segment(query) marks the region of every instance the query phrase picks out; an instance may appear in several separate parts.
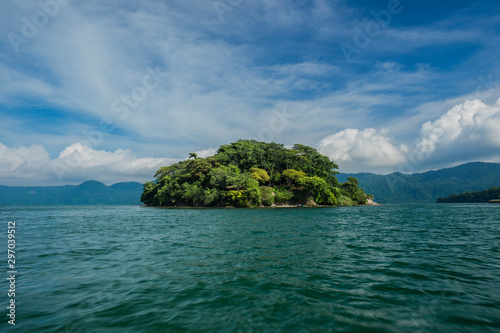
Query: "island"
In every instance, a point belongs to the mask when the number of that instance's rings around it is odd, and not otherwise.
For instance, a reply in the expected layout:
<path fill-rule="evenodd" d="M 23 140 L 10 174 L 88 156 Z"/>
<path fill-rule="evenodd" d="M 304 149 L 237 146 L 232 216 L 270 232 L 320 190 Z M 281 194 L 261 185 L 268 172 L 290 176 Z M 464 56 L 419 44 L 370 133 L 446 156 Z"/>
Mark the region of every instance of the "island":
<path fill-rule="evenodd" d="M 500 203 L 500 187 L 494 187 L 483 191 L 465 192 L 458 194 L 451 194 L 450 196 L 443 198 L 438 198 L 436 202 L 439 203 L 488 203 L 486 202 L 493 203 Z"/>
<path fill-rule="evenodd" d="M 360 188 L 357 178 L 349 177 L 344 183 L 340 183 L 336 177 L 338 166 L 327 157 L 319 153 L 314 148 L 297 143 L 291 148 L 286 148 L 283 144 L 259 142 L 255 140 L 240 140 L 233 143 L 220 146 L 214 156 L 199 158 L 196 153 L 190 153 L 188 159 L 160 168 L 155 175 L 155 180 L 144 184 L 141 199 L 145 206 L 190 207 L 239 207 L 340 206 L 365 205 L 374 198 L 366 193 Z"/>

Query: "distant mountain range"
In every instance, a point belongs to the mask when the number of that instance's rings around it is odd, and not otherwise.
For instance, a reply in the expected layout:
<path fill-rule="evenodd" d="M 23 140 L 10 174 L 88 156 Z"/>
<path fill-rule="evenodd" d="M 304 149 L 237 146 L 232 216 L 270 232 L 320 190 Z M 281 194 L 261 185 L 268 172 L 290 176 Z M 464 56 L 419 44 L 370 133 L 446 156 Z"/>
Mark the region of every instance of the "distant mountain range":
<path fill-rule="evenodd" d="M 464 164 L 459 166 L 409 175 L 400 173 L 394 173 L 387 175 L 378 175 L 370 173 L 346 174 L 341 174 L 337 175 L 340 182 L 344 182 L 348 177 L 356 177 L 359 181 L 359 186 L 364 189 L 366 193 L 374 195 L 374 201 L 381 203 L 428 203 L 435 202 L 438 198 L 465 192 L 482 191 L 494 187 L 500 187 L 500 164 L 494 163 L 475 162 Z"/>
<path fill-rule="evenodd" d="M 465 192 L 481 191 L 494 187 L 500 187 L 500 164 L 493 163 L 473 162 L 454 167 L 410 175 L 395 173 L 387 175 L 378 175 L 370 173 L 344 174 L 337 175 L 340 182 L 345 182 L 349 176 L 358 178 L 360 187 L 364 189 L 366 193 L 374 195 L 374 201 L 381 203 L 434 203 L 438 198 Z M 78 185 L 35 187 L 24 187 L 0 186 L 0 205 L 93 205 L 97 204 L 114 205 L 139 205 L 143 187 L 141 183 L 133 182 L 119 183 L 109 186 L 97 181 L 88 181 Z"/>
<path fill-rule="evenodd" d="M 0 205 L 95 205 L 99 204 L 112 205 L 139 205 L 143 187 L 142 184 L 135 182 L 129 182 L 119 183 L 109 186 L 97 181 L 87 181 L 79 185 L 35 187 L 22 187 L 0 186 Z"/>

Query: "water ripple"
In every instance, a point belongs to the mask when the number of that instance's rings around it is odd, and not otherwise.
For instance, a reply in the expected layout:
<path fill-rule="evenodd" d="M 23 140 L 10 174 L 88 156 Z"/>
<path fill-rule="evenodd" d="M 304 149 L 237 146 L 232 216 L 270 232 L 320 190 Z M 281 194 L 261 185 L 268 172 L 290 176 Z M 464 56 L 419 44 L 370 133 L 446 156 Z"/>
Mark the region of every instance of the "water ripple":
<path fill-rule="evenodd" d="M 4 220 L 16 218 L 19 253 L 17 305 L 19 315 L 17 329 L 23 332 L 260 332 L 265 331 L 288 332 L 334 331 L 341 332 L 387 332 L 500 331 L 500 210 L 490 205 L 459 205 L 451 204 L 312 209 L 194 209 L 180 210 L 114 206 L 79 207 L 73 206 L 0 207 L 0 215 Z M 5 249 L 7 243 L 2 239 L 0 246 Z"/>

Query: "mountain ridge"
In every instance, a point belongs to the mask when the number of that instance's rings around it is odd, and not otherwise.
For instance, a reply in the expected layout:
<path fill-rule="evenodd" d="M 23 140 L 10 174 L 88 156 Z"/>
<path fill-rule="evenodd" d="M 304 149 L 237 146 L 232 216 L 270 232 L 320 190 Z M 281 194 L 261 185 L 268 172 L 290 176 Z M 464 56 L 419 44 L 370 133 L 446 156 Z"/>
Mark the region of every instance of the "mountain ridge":
<path fill-rule="evenodd" d="M 89 180 L 77 185 L 47 186 L 10 186 L 0 185 L 0 205 L 96 205 L 100 204 L 107 205 L 139 205 L 143 184 L 136 182 L 121 182 L 107 186 L 101 182 L 93 180 Z"/>
<path fill-rule="evenodd" d="M 368 193 L 374 195 L 374 201 L 381 203 L 426 203 L 435 202 L 438 198 L 465 192 L 482 191 L 495 186 L 500 186 L 500 163 L 482 162 L 472 162 L 448 168 L 427 171 L 422 173 L 408 174 L 404 174 L 397 172 L 386 175 L 379 175 L 371 173 L 359 173 L 353 174 L 347 173 L 343 173 L 336 175 L 340 182 L 349 177 L 354 177 L 358 179 L 360 186 Z"/>

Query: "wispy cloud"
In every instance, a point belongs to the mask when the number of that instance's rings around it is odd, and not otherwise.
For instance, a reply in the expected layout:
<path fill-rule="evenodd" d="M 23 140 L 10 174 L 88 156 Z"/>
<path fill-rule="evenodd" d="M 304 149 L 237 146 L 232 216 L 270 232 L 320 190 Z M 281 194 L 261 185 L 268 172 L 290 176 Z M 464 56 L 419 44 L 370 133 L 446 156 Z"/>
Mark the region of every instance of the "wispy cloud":
<path fill-rule="evenodd" d="M 213 147 L 242 138 L 255 137 L 268 127 L 274 111 L 285 107 L 294 117 L 283 130 L 273 135 L 273 140 L 291 144 L 299 142 L 313 146 L 323 138 L 348 129 L 376 129 L 375 135 L 385 136 L 380 129 L 390 127 L 390 142 L 394 147 L 413 146 L 420 136 L 420 127 L 424 122 L 434 120 L 454 105 L 464 102 L 477 89 L 478 77 L 498 74 L 498 16 L 484 11 L 477 13 L 467 8 L 460 12 L 458 4 L 449 3 L 441 16 L 426 17 L 426 24 L 419 24 L 418 4 L 405 2 L 406 9 L 349 65 L 338 46 L 340 42 L 352 40 L 354 29 L 373 19 L 369 12 L 383 10 L 387 4 L 348 4 L 338 1 L 315 0 L 310 2 L 244 1 L 225 13 L 222 22 L 210 1 L 126 2 L 92 2 L 69 2 L 15 53 L 7 36 L 9 32 L 21 33 L 24 17 L 30 18 L 41 9 L 38 2 L 6 2 L 0 14 L 0 85 L 0 119 L 7 121 L 1 124 L 0 141 L 11 147 L 43 145 L 53 160 L 66 147 L 78 141 L 96 151 L 114 151 L 130 149 L 137 158 L 156 156 L 176 159 L 206 147 Z M 149 69 L 159 69 L 163 74 L 161 83 L 131 106 L 127 106 L 127 117 L 114 103 L 138 92 Z M 102 119 L 112 123 L 115 130 L 103 134 L 102 142 L 95 146 L 86 142 L 84 131 L 98 130 Z"/>

